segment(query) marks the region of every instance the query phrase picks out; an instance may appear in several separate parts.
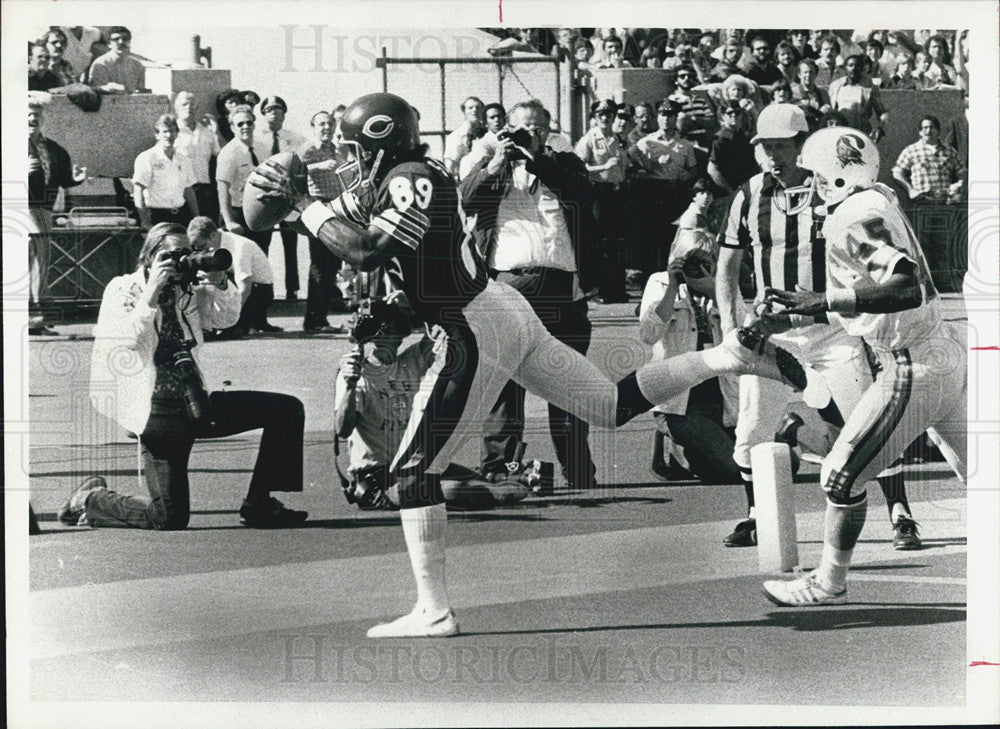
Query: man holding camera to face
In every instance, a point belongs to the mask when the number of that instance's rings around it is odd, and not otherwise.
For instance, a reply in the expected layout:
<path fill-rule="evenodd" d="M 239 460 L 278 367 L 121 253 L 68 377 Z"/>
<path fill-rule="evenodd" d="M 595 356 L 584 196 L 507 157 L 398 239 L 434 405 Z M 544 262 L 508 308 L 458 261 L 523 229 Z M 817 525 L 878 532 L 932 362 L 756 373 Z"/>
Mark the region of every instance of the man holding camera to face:
<path fill-rule="evenodd" d="M 546 148 L 550 119 L 549 113 L 537 99 L 516 104 L 509 113 L 507 129 L 498 132 L 498 142 L 490 157 L 479 162 L 461 182 L 462 201 L 468 214 L 478 214 L 477 225 L 487 245 L 484 253 L 493 277 L 521 292 L 547 329 L 558 339 L 585 356 L 590 342 L 591 330 L 584 293 L 596 285 L 594 273 L 602 267 L 597 263 L 592 206 L 593 189 L 584 162 L 573 153 L 553 153 Z M 484 472 L 504 471 L 506 463 L 513 462 L 524 428 L 524 389 L 515 382 L 508 382 L 486 423 Z M 595 489 L 595 469 L 587 440 L 589 429 L 585 422 L 550 404 L 549 423 L 555 449 L 570 489 Z"/>
<path fill-rule="evenodd" d="M 154 224 L 143 243 L 136 272 L 114 278 L 105 290 L 97 323 L 91 371 L 91 396 L 95 409 L 137 436 L 150 500 L 109 491 L 102 477 L 92 477 L 81 483 L 59 511 L 59 520 L 70 525 L 110 526 L 170 530 L 186 528 L 190 514 L 188 459 L 196 438 L 216 438 L 264 428 L 253 477 L 239 514 L 244 525 L 257 528 L 297 526 L 306 519 L 306 512 L 289 510 L 270 495 L 271 490 L 302 491 L 304 409 L 300 400 L 288 395 L 252 391 L 206 392 L 197 358 L 203 330 L 235 325 L 240 313 L 240 295 L 225 275 L 233 260 L 226 250 L 193 252 L 182 226 L 172 223 Z"/>

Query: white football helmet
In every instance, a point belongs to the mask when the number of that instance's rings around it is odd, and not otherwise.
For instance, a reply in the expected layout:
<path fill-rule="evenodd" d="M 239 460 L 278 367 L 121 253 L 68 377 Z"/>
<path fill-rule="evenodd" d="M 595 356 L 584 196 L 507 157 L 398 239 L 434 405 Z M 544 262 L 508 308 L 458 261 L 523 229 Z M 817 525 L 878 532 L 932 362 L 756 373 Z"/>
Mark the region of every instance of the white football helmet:
<path fill-rule="evenodd" d="M 846 127 L 831 127 L 817 130 L 805 141 L 800 155 L 799 166 L 812 172 L 817 193 L 829 205 L 838 203 L 857 190 L 871 188 L 877 180 L 879 171 L 879 155 L 875 142 L 858 130 Z"/>

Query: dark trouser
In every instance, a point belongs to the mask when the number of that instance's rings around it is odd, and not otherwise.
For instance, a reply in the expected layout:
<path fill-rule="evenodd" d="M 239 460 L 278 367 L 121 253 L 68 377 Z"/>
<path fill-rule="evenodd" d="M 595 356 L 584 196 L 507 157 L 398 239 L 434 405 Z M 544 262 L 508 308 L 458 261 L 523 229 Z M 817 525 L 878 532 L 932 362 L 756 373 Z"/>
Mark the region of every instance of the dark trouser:
<path fill-rule="evenodd" d="M 273 229 L 269 229 L 264 231 L 253 231 L 249 226 L 246 221 L 242 208 L 234 208 L 236 215 L 236 222 L 242 226 L 244 230 L 243 236 L 253 241 L 267 254 L 271 238 L 273 234 Z"/>
<path fill-rule="evenodd" d="M 340 259 L 335 256 L 328 248 L 317 239 L 310 236 L 309 241 L 310 264 L 304 327 L 319 327 L 328 325 L 327 316 L 330 302 L 335 292 L 339 293 L 336 284 L 336 277 L 341 265 Z"/>
<path fill-rule="evenodd" d="M 151 415 L 139 440 L 145 480 L 150 493 L 150 500 L 100 489 L 87 497 L 86 512 L 88 523 L 93 526 L 142 528 L 161 530 L 183 529 L 187 526 L 190 514 L 190 494 L 188 478 L 188 460 L 194 441 L 199 438 L 218 438 L 263 428 L 259 451 L 247 497 L 251 501 L 264 500 L 271 491 L 301 491 L 303 478 L 303 453 L 304 407 L 298 399 L 290 395 L 253 391 L 233 391 L 210 393 L 216 421 L 214 426 L 196 429 L 185 415 Z"/>
<path fill-rule="evenodd" d="M 28 247 L 29 267 L 29 327 L 44 327 L 44 316 L 41 306 L 42 302 L 49 298 L 49 269 L 51 258 L 51 213 L 41 207 L 29 207 L 30 222 Z"/>
<path fill-rule="evenodd" d="M 278 230 L 282 243 L 284 253 L 285 283 L 286 294 L 299 292 L 298 260 L 297 253 L 298 237 L 299 233 L 284 221 L 278 224 Z M 264 253 L 268 253 L 272 231 L 268 231 L 267 241 L 258 241 Z"/>
<path fill-rule="evenodd" d="M 152 225 L 165 222 L 174 223 L 178 223 L 186 228 L 194 216 L 186 202 L 182 207 L 172 209 L 162 208 L 149 208 L 150 219 Z"/>
<path fill-rule="evenodd" d="M 682 448 L 691 472 L 706 483 L 719 484 L 741 483 L 741 476 L 733 460 L 735 444 L 735 431 L 731 428 L 725 428 L 722 424 L 722 397 L 717 378 L 711 378 L 691 389 L 685 415 L 653 413 L 659 429 L 667 434 Z"/>
<path fill-rule="evenodd" d="M 606 267 L 601 277 L 599 293 L 606 301 L 622 301 L 627 299 L 626 288 L 626 270 L 625 227 L 624 207 L 625 195 L 621 186 L 607 183 L 594 183 L 595 213 L 597 224 L 597 236 Z"/>
<path fill-rule="evenodd" d="M 967 221 L 967 205 L 964 201 L 959 204 L 946 204 L 921 197 L 906 204 L 906 211 L 916 232 L 929 267 L 931 276 L 936 289 L 941 292 L 961 292 L 964 278 L 968 268 Z"/>
<path fill-rule="evenodd" d="M 641 202 L 643 206 L 641 244 L 641 266 L 643 278 L 643 286 L 651 274 L 665 269 L 670 247 L 676 233 L 676 221 L 683 212 L 689 197 L 689 191 L 682 185 L 664 180 L 646 179 L 642 185 L 642 197 Z"/>
<path fill-rule="evenodd" d="M 217 190 L 215 185 L 211 183 L 194 183 L 193 190 L 198 204 L 200 215 L 209 217 L 214 222 L 218 222 L 220 216 L 219 209 Z"/>
<path fill-rule="evenodd" d="M 242 306 L 239 320 L 235 326 L 245 334 L 250 327 L 259 329 L 263 328 L 268 324 L 267 317 L 267 311 L 274 298 L 272 284 L 266 284 L 252 283 L 249 298 Z"/>
<path fill-rule="evenodd" d="M 518 273 L 501 271 L 496 279 L 512 286 L 523 294 L 547 329 L 560 341 L 585 355 L 590 344 L 591 330 L 585 301 L 572 301 L 573 274 L 552 269 L 531 269 Z M 504 388 L 484 425 L 483 471 L 505 471 L 505 464 L 513 460 L 517 445 L 523 438 L 525 389 L 511 380 Z M 550 403 L 549 408 L 549 426 L 557 456 L 569 484 L 577 489 L 593 487 L 596 470 L 588 444 L 589 424 Z"/>

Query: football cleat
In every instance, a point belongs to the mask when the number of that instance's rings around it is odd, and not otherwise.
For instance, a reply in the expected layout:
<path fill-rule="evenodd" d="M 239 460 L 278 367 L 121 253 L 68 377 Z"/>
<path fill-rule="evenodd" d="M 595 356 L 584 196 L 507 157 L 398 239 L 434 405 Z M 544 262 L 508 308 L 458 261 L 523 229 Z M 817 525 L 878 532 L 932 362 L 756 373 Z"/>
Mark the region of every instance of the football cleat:
<path fill-rule="evenodd" d="M 755 375 L 779 380 L 799 391 L 820 386 L 816 381 L 821 379 L 814 373 L 810 374 L 793 355 L 786 350 L 769 342 L 766 334 L 759 328 L 752 325 L 732 330 L 724 336 L 723 341 L 719 346 L 733 357 L 729 372 L 736 374 Z"/>
<path fill-rule="evenodd" d="M 893 545 L 896 550 L 903 551 L 917 550 L 923 547 L 922 542 L 918 534 L 918 523 L 911 518 L 904 516 L 900 516 L 896 521 L 893 528 Z"/>
<path fill-rule="evenodd" d="M 419 605 L 410 613 L 392 622 L 374 626 L 367 631 L 368 638 L 417 637 L 449 637 L 459 634 L 459 626 L 452 610 L 448 610 L 437 616 L 428 615 Z"/>
<path fill-rule="evenodd" d="M 723 544 L 727 547 L 748 547 L 757 545 L 756 519 L 750 518 L 737 524 L 733 531 L 725 537 Z"/>
<path fill-rule="evenodd" d="M 766 581 L 763 585 L 765 596 L 772 602 L 780 606 L 811 606 L 838 602 L 847 594 L 846 586 L 838 591 L 825 588 L 820 582 L 815 571 L 805 574 L 796 568 L 797 578 L 789 581 L 781 580 Z"/>

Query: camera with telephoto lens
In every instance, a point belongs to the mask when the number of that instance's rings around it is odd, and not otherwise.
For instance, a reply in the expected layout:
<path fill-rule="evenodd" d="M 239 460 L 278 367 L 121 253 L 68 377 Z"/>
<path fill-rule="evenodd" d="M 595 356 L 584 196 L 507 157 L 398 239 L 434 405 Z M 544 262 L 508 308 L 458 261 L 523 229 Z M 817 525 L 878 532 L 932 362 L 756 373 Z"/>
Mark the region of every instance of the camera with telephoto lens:
<path fill-rule="evenodd" d="M 196 284 L 198 271 L 227 271 L 232 265 L 232 254 L 227 250 L 221 248 L 211 251 L 193 251 L 175 250 L 169 251 L 168 256 L 176 263 L 176 272 L 173 282 L 182 287 L 186 288 Z"/>
<path fill-rule="evenodd" d="M 503 129 L 497 133 L 498 140 L 510 139 L 513 144 L 526 150 L 530 149 L 532 142 L 532 133 L 523 128 L 517 128 L 515 129 Z M 520 150 L 515 148 L 510 153 L 508 158 L 512 161 L 528 159 Z"/>
<path fill-rule="evenodd" d="M 187 412 L 192 423 L 197 427 L 206 427 L 214 424 L 214 413 L 208 393 L 205 389 L 201 374 L 191 354 L 192 342 L 185 342 L 184 347 L 176 352 L 174 356 L 174 366 L 182 384 L 182 395 Z"/>

